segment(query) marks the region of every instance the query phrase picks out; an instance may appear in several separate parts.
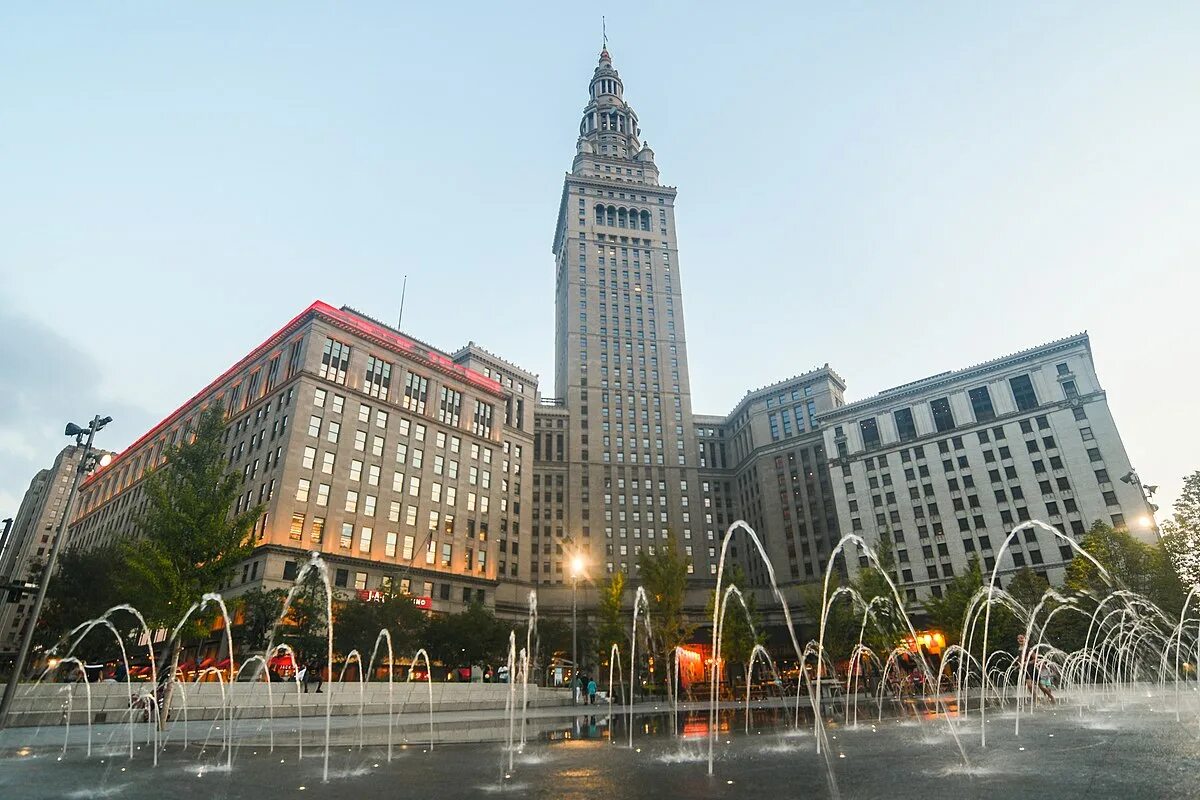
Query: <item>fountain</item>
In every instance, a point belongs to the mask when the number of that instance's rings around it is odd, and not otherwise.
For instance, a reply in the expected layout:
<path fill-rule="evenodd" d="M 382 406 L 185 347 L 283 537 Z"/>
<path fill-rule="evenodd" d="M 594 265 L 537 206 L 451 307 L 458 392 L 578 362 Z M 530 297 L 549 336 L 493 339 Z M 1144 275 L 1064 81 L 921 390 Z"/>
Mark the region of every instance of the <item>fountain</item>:
<path fill-rule="evenodd" d="M 638 638 L 653 638 L 647 592 L 640 586 L 634 592 L 628 657 L 631 695 L 623 697 L 630 749 L 635 719 L 647 719 L 637 750 L 604 747 L 596 766 L 652 781 L 660 776 L 653 764 L 703 758 L 686 740 L 703 732 L 710 776 L 718 730 L 722 738 L 722 780 L 743 781 L 742 753 L 752 760 L 788 752 L 778 771 L 784 784 L 809 773 L 822 782 L 827 796 L 840 797 L 839 779 L 856 795 L 876 796 L 879 783 L 862 786 L 863 774 L 874 774 L 870 757 L 842 775 L 834 767 L 847 757 L 849 731 L 867 729 L 852 738 L 868 754 L 880 741 L 897 750 L 909 745 L 905 728 L 916 727 L 931 759 L 951 758 L 942 779 L 970 781 L 1001 768 L 984 747 L 998 736 L 1009 756 L 1036 736 L 1041 751 L 1050 744 L 1086 748 L 1088 738 L 1121 726 L 1140 725 L 1143 734 L 1127 745 L 1148 760 L 1195 739 L 1174 737 L 1156 721 L 1167 718 L 1195 733 L 1200 711 L 1194 665 L 1200 661 L 1200 586 L 1192 587 L 1178 613 L 1168 614 L 1098 570 L 1110 588 L 1093 594 L 1050 588 L 1026 606 L 998 585 L 999 568 L 966 605 L 960 641 L 947 645 L 935 671 L 922 652 L 895 585 L 869 600 L 851 586 L 830 586 L 836 561 L 852 543 L 877 568 L 875 554 L 857 535 L 842 536 L 826 564 L 817 638 L 800 645 L 789 608 L 755 532 L 739 521 L 724 536 L 714 593 L 711 694 L 705 706 L 683 701 L 677 690 L 682 669 L 679 649 L 666 657 L 670 707 L 634 703 L 632 688 L 638 685 Z M 267 763 L 249 743 L 261 742 L 264 755 L 291 744 L 275 732 L 296 727 L 297 779 L 304 772 L 304 695 L 297 670 L 291 669 L 297 712 L 281 713 L 275 705 L 288 702 L 291 689 L 276 693 L 267 676 L 280 659 L 300 663 L 290 646 L 275 639 L 302 582 L 312 576 L 332 620 L 332 592 L 325 563 L 316 555 L 305 564 L 270 631 L 266 649 L 234 657 L 229 610 L 220 594 L 207 593 L 183 614 L 163 649 L 170 662 L 159 676 L 149 628 L 137 609 L 125 603 L 73 628 L 51 652 L 58 660 L 18 695 L 21 711 L 40 725 L 62 725 L 62 732 L 23 727 L 0 733 L 0 743 L 20 736 L 47 748 L 64 774 L 119 757 L 125 770 L 134 770 L 141 737 L 155 764 L 184 762 L 193 781 L 216 770 L 230 780 L 241 770 L 266 771 Z M 412 697 L 412 687 L 394 687 L 393 635 L 385 628 L 334 666 L 332 621 L 322 633 L 331 682 L 326 696 L 321 780 L 371 780 L 378 766 L 331 770 L 333 693 L 343 707 L 352 688 L 345 683 L 352 663 L 358 672 L 357 704 L 340 713 L 338 730 L 356 734 L 358 759 L 392 762 L 397 712 L 396 691 Z M 503 723 L 494 714 L 490 740 L 500 742 L 502 781 L 488 786 L 511 790 L 516 760 L 538 727 L 571 724 L 570 738 L 598 735 L 570 708 L 538 710 L 536 725 L 528 712 L 537 635 L 537 596 L 531 590 L 523 645 L 515 627 L 506 638 L 509 685 L 493 694 L 503 705 Z M 731 535 L 742 532 L 751 553 L 762 557 L 769 589 L 776 595 L 799 667 L 794 710 L 791 696 L 753 698 L 756 668 L 781 683 L 774 654 L 758 641 L 742 589 L 724 581 L 725 554 Z M 730 603 L 740 604 L 755 641 L 746 664 L 744 705 L 721 708 L 723 638 Z M 208 609 L 221 616 L 228 663 L 181 669 L 178 640 L 189 621 Z M 92 685 L 81 648 L 96 633 L 115 642 L 125 679 L 120 686 Z M 420 647 L 410 660 L 409 683 L 424 664 L 428 707 L 428 757 L 433 759 L 437 713 L 429 652 Z M 968 761 L 958 726 L 969 717 L 983 729 L 998 712 L 1013 716 L 1013 728 L 993 729 Z M 150 683 L 133 684 L 124 619 L 149 655 Z M 618 691 L 624 691 L 622 653 L 615 643 L 609 651 L 608 718 L 610 726 Z M 988 638 L 996 626 L 993 610 L 1025 635 L 1019 648 L 998 646 Z M 801 692 L 806 691 L 814 718 L 812 747 L 797 738 Z M 887 711 L 892 679 L 904 661 L 912 664 L 914 681 Z M 826 636 L 837 603 L 849 603 L 852 617 L 843 636 Z M 884 630 L 907 630 L 908 642 L 866 639 L 868 624 Z M 656 759 L 632 759 L 628 753 L 657 748 L 664 739 L 676 743 Z M 389 671 L 386 702 L 370 676 L 384 663 Z M 1057 703 L 1034 696 L 1050 674 Z M 1158 771 L 1142 776 L 1160 795 L 1169 793 Z M 157 793 L 168 790 L 179 769 L 151 782 Z M 77 676 L 84 679 L 60 694 L 50 681 Z M 877 707 L 860 729 L 858 699 Z M 880 677 L 876 691 L 861 691 L 868 668 Z M 847 694 L 827 704 L 822 694 L 829 685 Z M 843 717 L 844 728 L 826 721 L 830 706 Z M 110 717 L 114 690 L 127 701 Z M 1033 522 L 1016 527 L 1008 540 L 1025 530 L 1048 526 Z M 138 688 L 162 683 L 162 698 Z M 1022 781 L 1035 783 L 1045 776 L 1025 772 Z M 944 726 L 946 747 L 932 748 Z M 744 725 L 728 724 L 735 713 L 744 713 Z M 540 763 L 540 757 L 521 759 L 522 768 Z M 1061 638 L 1063 630 L 1078 630 L 1069 643 Z M 453 769 L 472 770 L 457 757 Z M 137 734 L 144 710 L 145 736 Z M 554 758 L 574 758 L 569 749 Z"/>

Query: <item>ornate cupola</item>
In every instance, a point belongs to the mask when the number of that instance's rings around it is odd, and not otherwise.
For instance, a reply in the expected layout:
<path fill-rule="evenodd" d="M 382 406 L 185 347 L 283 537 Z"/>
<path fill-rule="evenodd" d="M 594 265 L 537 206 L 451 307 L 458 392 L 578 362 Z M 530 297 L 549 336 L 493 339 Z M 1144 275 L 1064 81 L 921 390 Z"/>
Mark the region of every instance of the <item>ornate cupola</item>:
<path fill-rule="evenodd" d="M 584 111 L 580 127 L 579 152 L 588 152 L 616 158 L 633 159 L 641 148 L 639 140 L 640 133 L 636 114 L 623 98 L 623 84 L 617 71 L 613 66 L 610 54 L 605 47 L 601 52 L 590 85 L 590 101 Z"/>

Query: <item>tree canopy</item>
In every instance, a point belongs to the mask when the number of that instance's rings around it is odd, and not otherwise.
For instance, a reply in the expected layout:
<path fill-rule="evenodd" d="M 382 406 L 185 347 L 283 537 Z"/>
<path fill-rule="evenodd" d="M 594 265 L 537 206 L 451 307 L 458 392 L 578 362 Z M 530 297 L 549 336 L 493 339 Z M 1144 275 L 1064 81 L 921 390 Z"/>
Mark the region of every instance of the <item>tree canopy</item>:
<path fill-rule="evenodd" d="M 1169 555 L 1184 585 L 1190 587 L 1200 583 L 1200 471 L 1196 471 L 1184 479 L 1183 489 L 1174 506 L 1174 515 L 1161 525 L 1161 544 Z"/>
<path fill-rule="evenodd" d="M 494 662 L 499 663 L 507 659 L 507 650 L 510 627 L 499 621 L 491 610 L 479 603 L 473 603 L 464 612 L 436 617 L 430 620 L 426 630 L 427 650 L 433 658 L 448 666 L 468 666 Z"/>
<path fill-rule="evenodd" d="M 139 608 L 151 624 L 171 628 L 204 593 L 215 591 L 233 578 L 235 568 L 253 552 L 252 533 L 264 509 L 257 505 L 235 514 L 232 508 L 242 489 L 242 477 L 229 469 L 224 452 L 225 421 L 222 408 L 213 406 L 201 413 L 195 428 L 178 444 L 167 449 L 165 464 L 145 477 L 146 510 L 134 519 L 139 536 L 126 543 L 126 566 L 130 595 L 138 598 Z"/>
<path fill-rule="evenodd" d="M 684 602 L 690 558 L 682 554 L 675 546 L 672 538 L 652 550 L 646 547 L 638 556 L 639 579 L 647 594 L 652 625 L 653 640 L 650 653 L 663 664 L 670 663 L 669 655 L 679 646 L 687 642 L 695 627 L 684 614 Z M 665 679 L 665 671 L 661 671 Z"/>
<path fill-rule="evenodd" d="M 344 657 L 352 650 L 358 650 L 365 664 L 370 659 L 381 630 L 388 629 L 396 659 L 409 656 L 420 647 L 427 624 L 427 617 L 407 595 L 392 592 L 383 594 L 380 601 L 369 601 L 356 598 L 339 604 L 335 607 L 334 638 L 335 652 Z M 386 644 L 380 643 L 380 659 L 386 656 Z"/>
<path fill-rule="evenodd" d="M 744 570 L 737 564 L 731 564 L 725 571 L 724 586 L 735 586 L 741 593 L 745 606 L 732 594 L 728 600 L 723 624 L 721 649 L 722 657 L 731 664 L 744 665 L 748 663 L 755 646 L 766 642 L 761 615 L 757 608 L 755 595 L 750 589 Z M 706 619 L 711 619 L 717 599 L 715 589 L 709 596 L 705 614 Z M 723 586 L 721 593 L 726 591 Z"/>
<path fill-rule="evenodd" d="M 627 652 L 630 626 L 628 617 L 623 608 L 623 597 L 626 585 L 626 574 L 618 570 L 609 574 L 607 579 L 597 586 L 599 597 L 595 638 L 597 664 L 605 664 L 609 658 L 613 644 L 617 644 L 621 653 Z"/>
<path fill-rule="evenodd" d="M 55 576 L 49 587 L 34 642 L 41 648 L 53 647 L 69 630 L 86 621 L 100 617 L 107 609 L 131 599 L 123 595 L 120 579 L 125 568 L 124 552 L 118 547 L 111 544 L 88 550 L 73 547 L 64 551 L 57 560 Z M 76 651 L 81 657 L 94 660 L 112 658 L 119 654 L 116 642 L 106 628 L 102 627 L 93 630 Z"/>

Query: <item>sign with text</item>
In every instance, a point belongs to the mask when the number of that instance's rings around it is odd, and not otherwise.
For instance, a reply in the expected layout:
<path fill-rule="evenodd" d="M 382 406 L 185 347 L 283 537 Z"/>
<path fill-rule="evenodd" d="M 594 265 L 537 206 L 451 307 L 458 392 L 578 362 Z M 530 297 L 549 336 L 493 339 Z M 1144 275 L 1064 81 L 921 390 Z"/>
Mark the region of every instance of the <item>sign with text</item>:
<path fill-rule="evenodd" d="M 387 596 L 382 590 L 357 590 L 357 596 L 360 601 L 367 602 L 376 602 L 380 603 L 384 602 Z M 426 611 L 432 607 L 432 598 L 428 596 L 408 596 L 415 606 Z"/>

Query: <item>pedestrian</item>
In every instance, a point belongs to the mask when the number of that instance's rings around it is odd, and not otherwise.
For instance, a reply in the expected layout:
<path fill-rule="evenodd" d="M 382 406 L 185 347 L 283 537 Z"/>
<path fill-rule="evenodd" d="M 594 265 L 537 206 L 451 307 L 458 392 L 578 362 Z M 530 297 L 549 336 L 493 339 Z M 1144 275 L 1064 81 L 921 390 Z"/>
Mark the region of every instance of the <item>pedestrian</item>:
<path fill-rule="evenodd" d="M 312 659 L 305 668 L 307 681 L 310 683 L 314 682 L 318 685 L 314 693 L 322 693 L 323 677 L 323 662 L 318 659 Z M 308 690 L 306 685 L 305 691 Z"/>
<path fill-rule="evenodd" d="M 588 681 L 587 686 L 588 701 L 589 705 L 594 705 L 596 700 L 597 686 L 596 682 L 594 678 L 590 678 Z"/>
<path fill-rule="evenodd" d="M 1024 634 L 1018 634 L 1017 639 L 1018 651 L 1024 651 L 1023 656 L 1019 653 L 1018 657 L 1024 657 L 1025 685 L 1028 692 L 1029 691 L 1031 703 L 1036 702 L 1037 694 L 1037 690 L 1035 687 L 1035 677 L 1037 661 L 1035 650 L 1027 647 L 1027 642 Z"/>
<path fill-rule="evenodd" d="M 1044 696 L 1048 699 L 1051 704 L 1056 704 L 1056 699 L 1053 694 L 1052 690 L 1054 683 L 1054 679 L 1053 668 L 1048 659 L 1041 659 L 1038 666 L 1038 687 Z"/>

